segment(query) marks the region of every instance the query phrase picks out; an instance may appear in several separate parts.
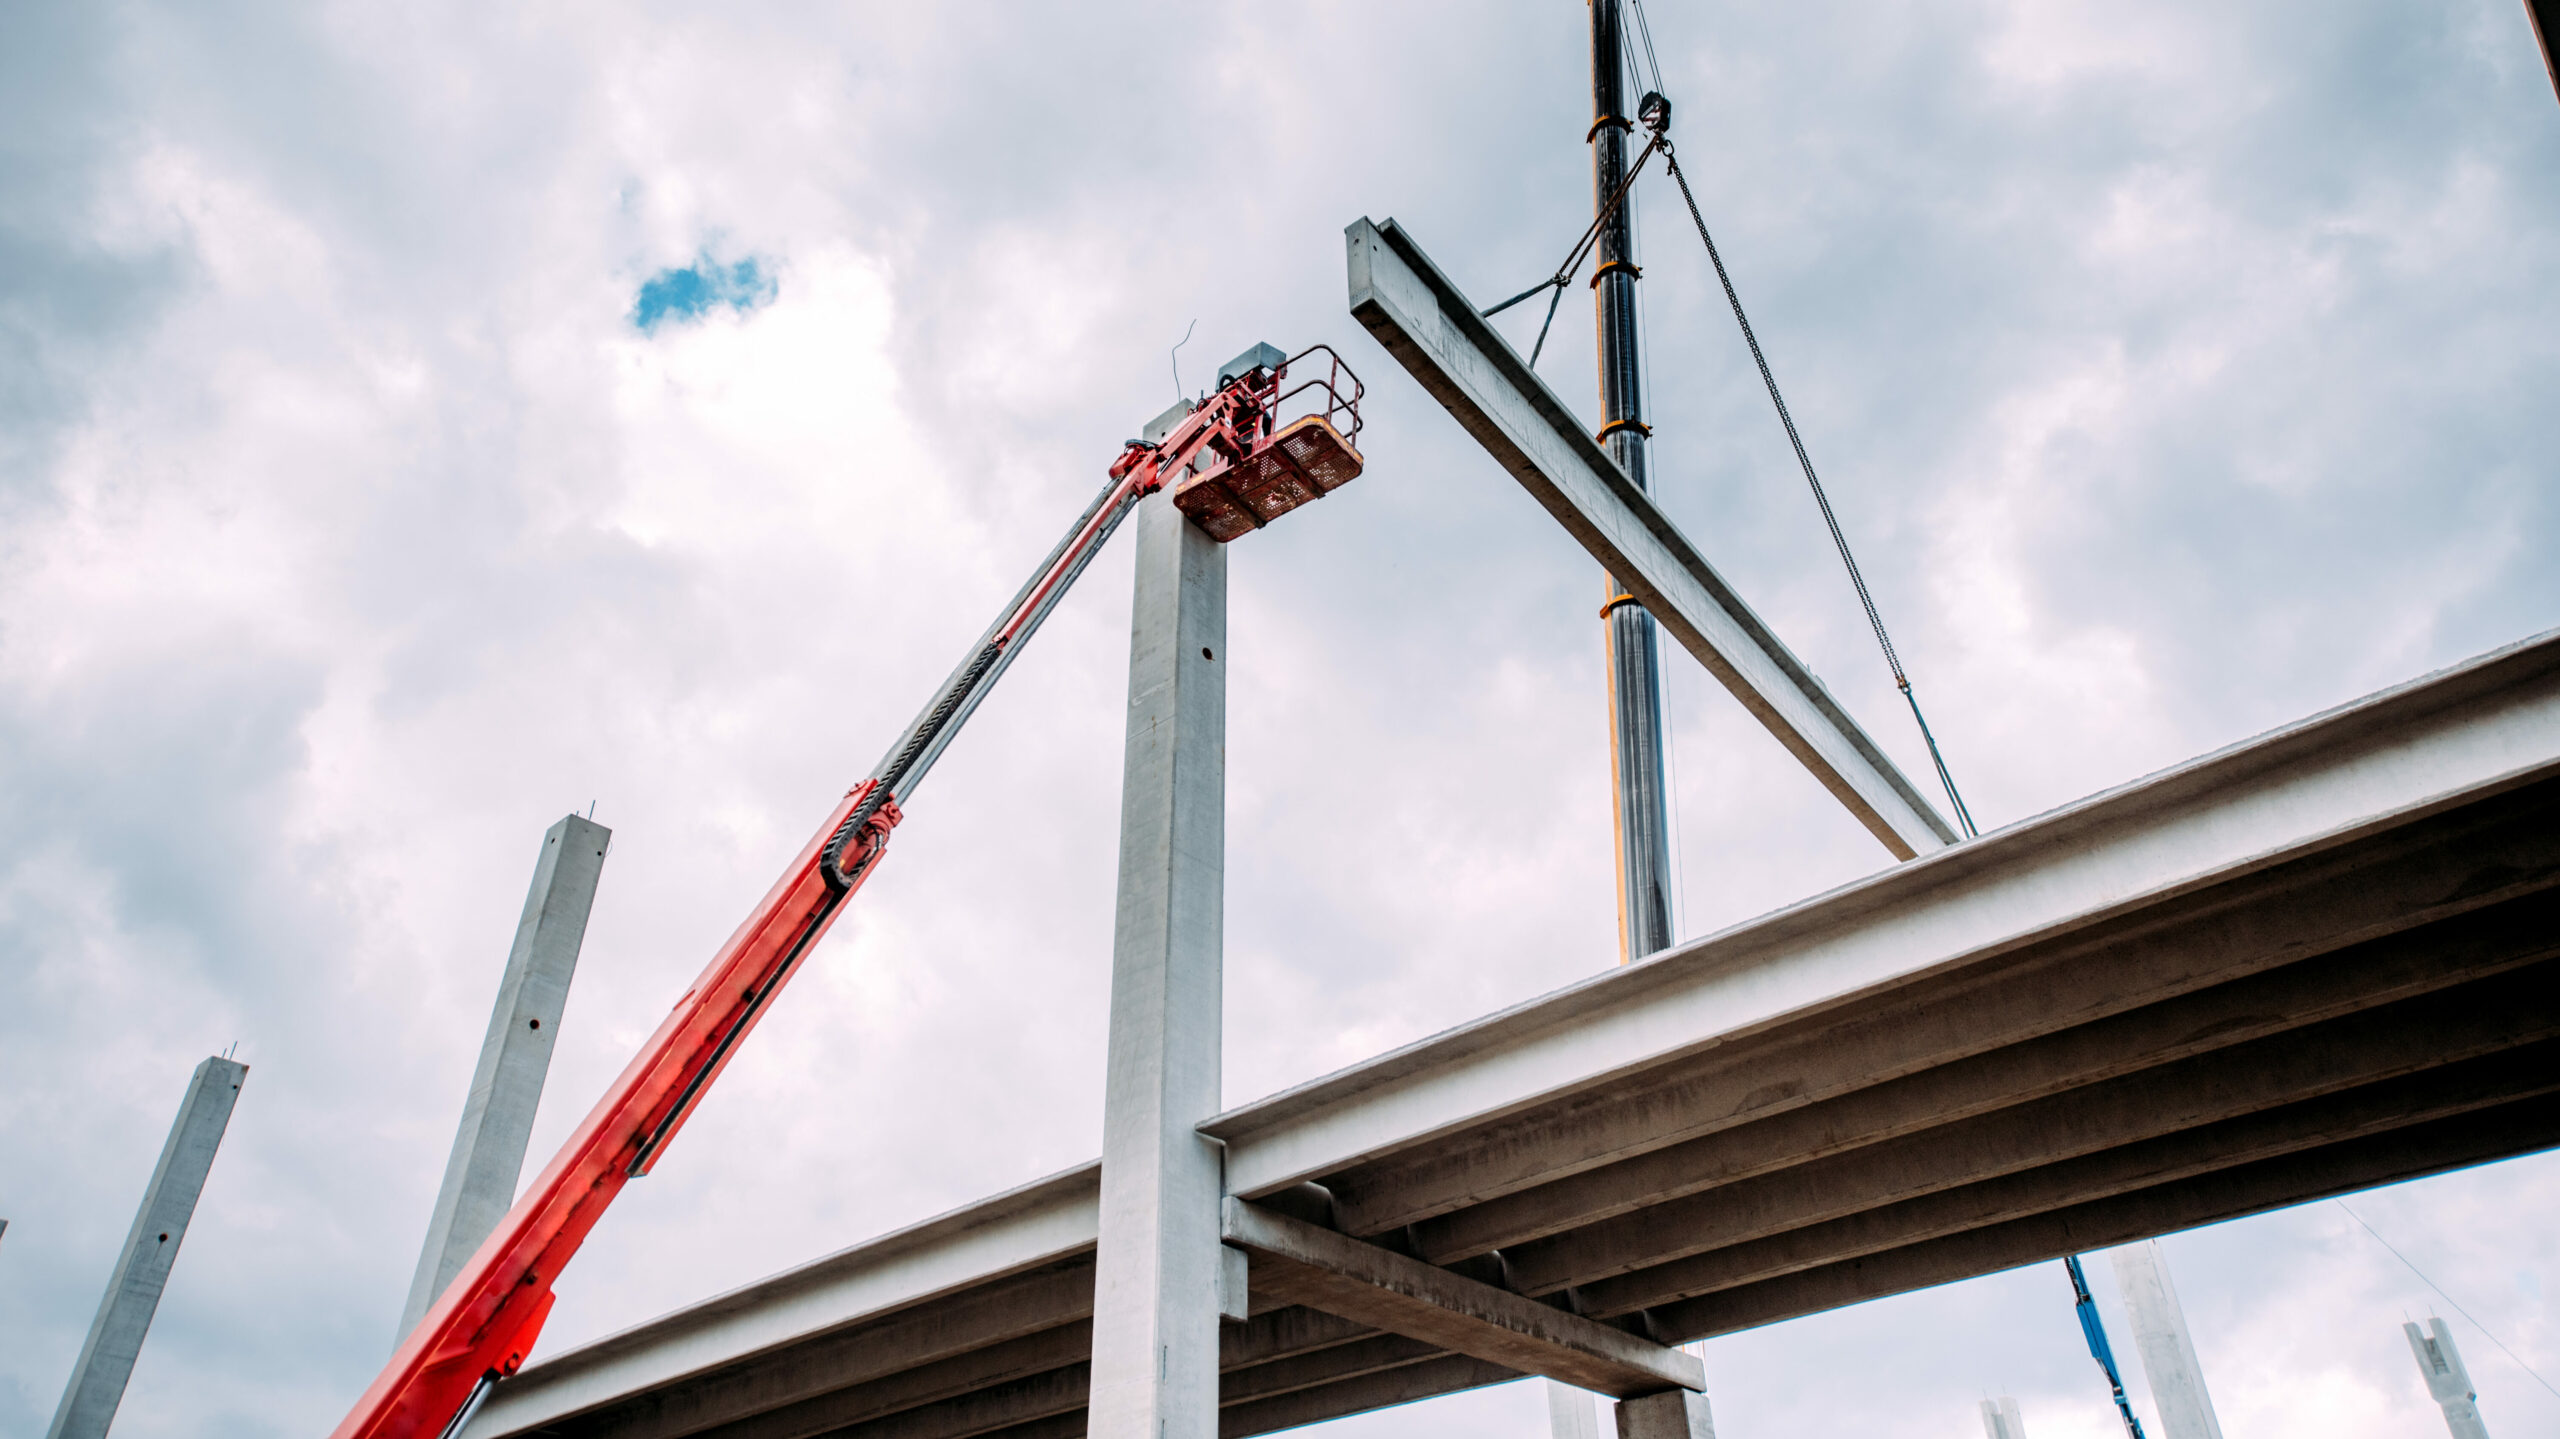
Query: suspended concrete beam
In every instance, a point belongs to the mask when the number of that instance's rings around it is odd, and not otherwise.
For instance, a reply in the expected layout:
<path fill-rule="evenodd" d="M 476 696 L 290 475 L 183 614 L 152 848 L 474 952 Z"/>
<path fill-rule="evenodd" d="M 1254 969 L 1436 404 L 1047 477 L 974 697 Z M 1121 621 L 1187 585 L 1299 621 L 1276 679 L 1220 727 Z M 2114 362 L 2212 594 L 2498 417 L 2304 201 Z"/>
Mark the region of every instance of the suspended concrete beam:
<path fill-rule="evenodd" d="M 1186 519 L 1165 491 L 1142 503 L 1137 516 L 1136 570 L 1106 1082 L 1089 1427 L 1098 1435 L 1174 1439 L 1214 1439 L 1218 1425 L 1222 1175 L 1218 1146 L 1196 1130 L 1219 1110 L 1221 1073 L 1226 603 L 1226 549 Z"/>
<path fill-rule="evenodd" d="M 1229 1198 L 1223 1208 L 1222 1237 L 1267 1262 L 1256 1266 L 1255 1287 L 1275 1292 L 1282 1299 L 1438 1345 L 1442 1348 L 1615 1396 L 1630 1397 L 1673 1388 L 1704 1390 L 1703 1368 L 1694 1355 L 1244 1201 Z"/>
<path fill-rule="evenodd" d="M 1639 486 L 1635 484 L 1397 224 L 1360 220 L 1347 230 L 1351 312 L 1549 512 L 1898 858 L 1908 859 L 1955 842 L 1955 832 Z"/>
<path fill-rule="evenodd" d="M 493 1009 L 457 1133 L 394 1341 L 396 1348 L 511 1207 L 611 834 L 609 829 L 572 813 L 547 831 Z"/>
<path fill-rule="evenodd" d="M 104 1439 L 123 1396 L 247 1072 L 247 1065 L 213 1056 L 197 1066 L 49 1430 L 46 1439 Z"/>

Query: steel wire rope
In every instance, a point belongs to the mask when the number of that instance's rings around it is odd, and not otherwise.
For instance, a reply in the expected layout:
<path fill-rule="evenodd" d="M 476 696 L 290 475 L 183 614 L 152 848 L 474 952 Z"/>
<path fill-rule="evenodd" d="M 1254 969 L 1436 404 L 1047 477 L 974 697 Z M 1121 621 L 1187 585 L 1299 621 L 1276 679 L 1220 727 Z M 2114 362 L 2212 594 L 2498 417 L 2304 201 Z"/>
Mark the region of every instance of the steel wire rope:
<path fill-rule="evenodd" d="M 1658 135 L 1628 169 L 1617 189 L 1573 247 L 1554 274 L 1506 300 L 1479 312 L 1480 318 L 1488 319 L 1551 287 L 1555 292 L 1528 362 L 1534 368 L 1560 303 L 1564 285 L 1571 279 L 1597 242 L 1601 229 L 1620 206 L 1644 166 L 1665 143 Z"/>
<path fill-rule="evenodd" d="M 1642 0 L 1626 0 L 1626 8 L 1632 12 L 1651 82 L 1647 88 L 1656 93 L 1666 93 L 1645 14 Z M 1628 58 L 1632 65 L 1632 53 Z"/>
<path fill-rule="evenodd" d="M 1668 172 L 1677 183 L 1748 348 L 1802 470 L 1896 684 L 1911 711 L 1957 819 L 1969 839 L 1979 833 L 1921 709 L 1912 686 L 1797 429 L 1729 275 L 1667 136 L 1657 139 Z"/>

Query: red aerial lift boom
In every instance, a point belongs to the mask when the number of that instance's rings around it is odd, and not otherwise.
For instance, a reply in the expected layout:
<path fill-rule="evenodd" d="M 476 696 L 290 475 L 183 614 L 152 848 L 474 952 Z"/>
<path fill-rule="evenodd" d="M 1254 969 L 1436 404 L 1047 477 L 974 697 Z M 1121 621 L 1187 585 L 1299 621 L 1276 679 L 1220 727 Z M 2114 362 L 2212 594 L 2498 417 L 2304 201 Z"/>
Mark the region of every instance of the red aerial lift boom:
<path fill-rule="evenodd" d="M 871 775 L 848 793 L 532 1185 L 451 1282 L 333 1434 L 333 1439 L 433 1439 L 455 1425 L 487 1385 L 519 1369 L 553 1305 L 556 1278 L 626 1182 L 648 1172 L 778 991 L 879 862 L 907 798 L 995 681 L 1138 500 L 1172 484 L 1175 505 L 1221 543 L 1248 532 L 1358 476 L 1361 384 L 1327 345 L 1289 357 L 1259 344 L 1221 370 L 1218 389 L 1158 442 L 1128 441 L 1103 490 Z M 1325 376 L 1282 390 L 1291 367 L 1320 352 L 1330 364 Z M 1282 425 L 1278 413 L 1291 398 L 1310 392 L 1315 411 Z"/>

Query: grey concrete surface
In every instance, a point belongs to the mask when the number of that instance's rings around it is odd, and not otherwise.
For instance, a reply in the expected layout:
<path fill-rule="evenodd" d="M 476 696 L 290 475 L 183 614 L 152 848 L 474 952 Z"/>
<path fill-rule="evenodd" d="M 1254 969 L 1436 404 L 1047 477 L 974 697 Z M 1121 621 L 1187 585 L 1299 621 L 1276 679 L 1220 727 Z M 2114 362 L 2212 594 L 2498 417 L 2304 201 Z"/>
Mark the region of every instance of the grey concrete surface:
<path fill-rule="evenodd" d="M 247 1073 L 248 1065 L 212 1056 L 197 1065 L 47 1434 L 47 1439 L 104 1439 L 122 1400 Z"/>
<path fill-rule="evenodd" d="M 1089 1432 L 1132 1439 L 1217 1439 L 1219 1381 L 1219 1203 L 1224 1193 L 1218 1148 L 1196 1130 L 1220 1108 L 1222 987 L 1226 600 L 1226 551 L 1175 510 L 1168 490 L 1140 506 L 1105 1101 Z"/>
<path fill-rule="evenodd" d="M 572 813 L 546 831 L 444 1174 L 394 1340 L 395 1349 L 511 1207 L 611 835 L 610 829 Z"/>
<path fill-rule="evenodd" d="M 1505 1290 L 1231 1197 L 1224 1204 L 1223 1236 L 1256 1256 L 1257 1286 L 1292 1302 L 1461 1353 L 1613 1396 L 1641 1395 L 1670 1387 L 1704 1390 L 1704 1369 L 1695 1356 Z"/>
<path fill-rule="evenodd" d="M 1615 1408 L 1618 1439 L 1714 1439 L 1714 1430 L 1707 1395 L 1685 1390 L 1674 1390 L 1619 1401 Z"/>

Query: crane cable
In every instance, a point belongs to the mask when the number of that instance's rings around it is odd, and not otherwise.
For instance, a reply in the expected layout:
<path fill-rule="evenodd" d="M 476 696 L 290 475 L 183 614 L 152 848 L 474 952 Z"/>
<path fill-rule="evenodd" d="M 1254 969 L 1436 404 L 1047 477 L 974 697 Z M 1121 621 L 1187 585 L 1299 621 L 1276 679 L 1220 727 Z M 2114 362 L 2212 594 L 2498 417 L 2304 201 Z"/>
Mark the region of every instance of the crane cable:
<path fill-rule="evenodd" d="M 1667 171 L 1677 183 L 1747 345 L 1901 695 L 1905 698 L 1930 754 L 1936 773 L 1968 839 L 1979 833 L 1919 705 L 1912 684 L 1902 664 L 1779 389 L 1666 133 L 1669 107 L 1666 101 L 1658 110 L 1662 123 L 1654 142 L 1663 157 Z"/>
<path fill-rule="evenodd" d="M 1637 176 L 1658 150 L 1668 154 L 1668 139 L 1658 134 L 1628 169 L 1617 188 L 1553 274 L 1525 291 L 1478 313 L 1486 320 L 1550 287 L 1555 291 L 1528 363 L 1534 368 L 1558 308 L 1565 286 L 1597 243 L 1602 227 L 1625 199 Z"/>

